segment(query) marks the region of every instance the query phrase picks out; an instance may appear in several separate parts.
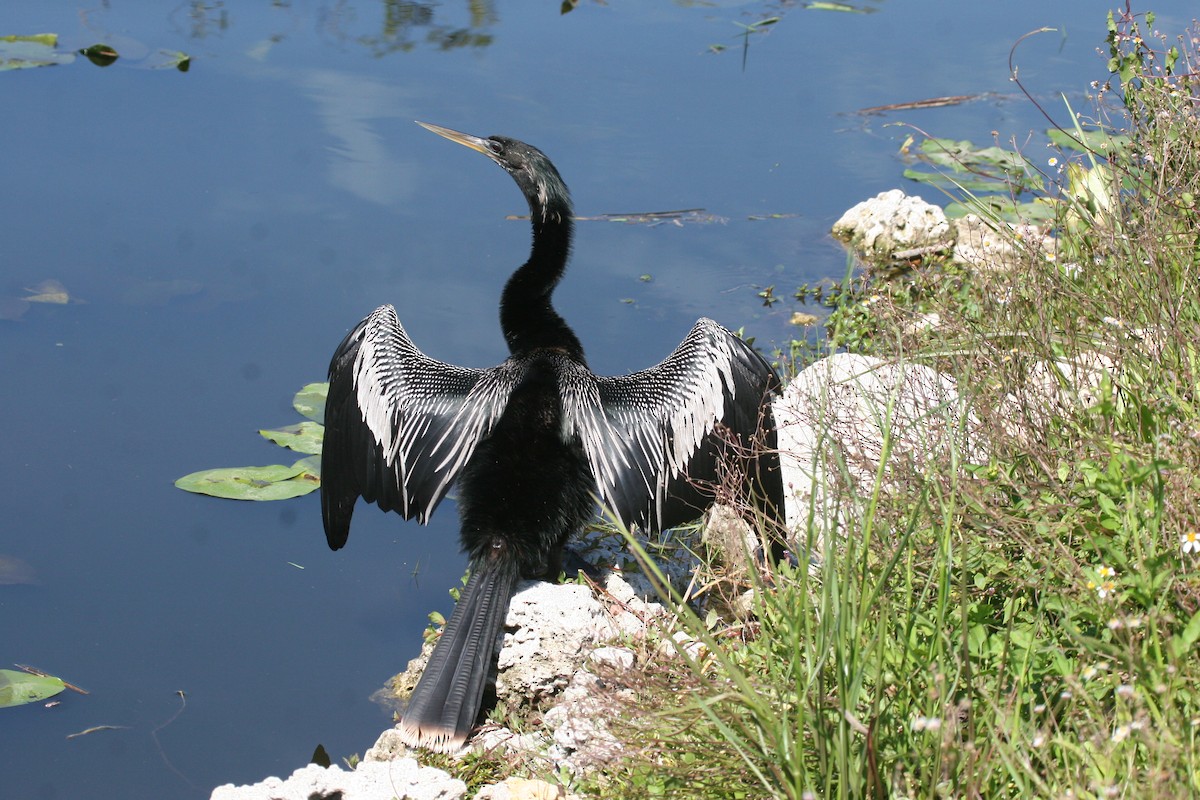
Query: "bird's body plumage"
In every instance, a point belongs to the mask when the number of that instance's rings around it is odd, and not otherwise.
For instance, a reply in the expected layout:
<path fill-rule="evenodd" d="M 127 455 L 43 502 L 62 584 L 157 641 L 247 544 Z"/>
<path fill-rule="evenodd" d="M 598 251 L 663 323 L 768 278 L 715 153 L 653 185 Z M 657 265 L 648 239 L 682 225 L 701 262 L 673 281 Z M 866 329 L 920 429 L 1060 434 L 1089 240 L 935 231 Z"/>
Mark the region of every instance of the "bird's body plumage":
<path fill-rule="evenodd" d="M 566 187 L 548 159 L 534 147 L 501 136 L 484 139 L 426 126 L 495 160 L 515 179 L 529 202 L 533 231 L 531 258 L 508 280 L 501 298 L 501 326 L 512 356 L 491 369 L 467 369 L 426 357 L 411 341 L 390 305 L 377 309 L 345 338 L 331 361 L 322 467 L 322 508 L 327 539 L 333 550 L 345 545 L 356 498 L 425 523 L 451 486 L 457 482 L 462 544 L 470 559 L 471 577 L 400 722 L 400 731 L 412 745 L 451 750 L 461 744 L 475 719 L 509 600 L 519 578 L 555 578 L 563 545 L 593 516 L 597 499 L 624 524 L 657 531 L 695 519 L 712 500 L 711 485 L 720 483 L 729 445 L 747 452 L 765 421 L 767 447 L 751 459 L 742 488 L 759 493 L 772 515 L 782 513 L 782 490 L 766 398 L 779 387 L 774 372 L 753 349 L 712 320 L 701 319 L 674 352 L 657 366 L 627 376 L 601 377 L 589 371 L 579 340 L 551 305 L 551 294 L 564 272 L 571 240 L 571 206 Z"/>

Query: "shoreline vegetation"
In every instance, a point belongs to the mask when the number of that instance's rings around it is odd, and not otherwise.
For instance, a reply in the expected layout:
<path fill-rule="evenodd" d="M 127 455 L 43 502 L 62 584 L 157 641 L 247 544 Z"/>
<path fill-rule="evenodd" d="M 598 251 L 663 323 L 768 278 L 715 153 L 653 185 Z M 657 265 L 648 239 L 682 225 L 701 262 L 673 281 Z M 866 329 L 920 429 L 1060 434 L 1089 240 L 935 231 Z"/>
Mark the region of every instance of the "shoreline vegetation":
<path fill-rule="evenodd" d="M 1155 29 L 1153 15 L 1108 15 L 1109 81 L 1091 85 L 1091 108 L 1043 109 L 1055 125 L 1045 151 L 951 149 L 938 139 L 918 146 L 950 200 L 958 234 L 975 231 L 975 261 L 911 243 L 900 262 L 879 255 L 837 287 L 803 287 L 798 296 L 828 309 L 826 353 L 853 351 L 886 365 L 928 368 L 958 389 L 921 408 L 924 448 L 907 442 L 903 378 L 876 408 L 886 435 L 866 463 L 832 423 L 823 472 L 830 480 L 815 508 L 825 527 L 810 525 L 807 551 L 820 554 L 821 567 L 764 577 L 748 620 L 709 627 L 714 650 L 688 667 L 643 674 L 632 706 L 611 716 L 636 720 L 621 736 L 639 756 L 587 785 L 587 796 L 850 798 L 935 797 L 1188 797 L 1200 795 L 1200 657 L 1200 212 L 1200 28 L 1170 38 Z"/>

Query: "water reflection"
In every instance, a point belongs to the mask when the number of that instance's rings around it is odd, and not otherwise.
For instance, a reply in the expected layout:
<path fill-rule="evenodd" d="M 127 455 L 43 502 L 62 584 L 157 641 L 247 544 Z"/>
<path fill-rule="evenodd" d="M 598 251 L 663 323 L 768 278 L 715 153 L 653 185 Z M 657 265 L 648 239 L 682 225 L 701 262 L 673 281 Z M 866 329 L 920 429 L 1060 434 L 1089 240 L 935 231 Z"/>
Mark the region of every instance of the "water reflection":
<path fill-rule="evenodd" d="M 316 69 L 304 71 L 299 83 L 316 104 L 322 125 L 335 142 L 327 148 L 330 183 L 370 202 L 387 206 L 410 199 L 414 188 L 414 169 L 412 164 L 392 155 L 388 148 L 388 138 L 382 133 L 378 124 L 379 120 L 400 119 L 411 102 L 399 88 L 350 73 Z"/>
<path fill-rule="evenodd" d="M 453 18 L 461 7 L 438 3 L 403 2 L 399 0 L 381 0 L 377 3 L 339 2 L 323 4 L 309 12 L 299 3 L 275 0 L 270 10 L 278 28 L 263 41 L 270 44 L 282 43 L 304 20 L 316 21 L 319 34 L 338 44 L 363 46 L 374 58 L 406 52 L 426 44 L 439 51 L 486 47 L 494 41 L 491 30 L 500 20 L 492 1 L 474 0 L 464 3 L 465 21 L 445 22 L 448 17 Z M 246 12 L 206 0 L 192 0 L 172 16 L 172 20 L 191 39 L 199 41 L 225 34 L 245 17 L 254 19 L 258 11 Z"/>

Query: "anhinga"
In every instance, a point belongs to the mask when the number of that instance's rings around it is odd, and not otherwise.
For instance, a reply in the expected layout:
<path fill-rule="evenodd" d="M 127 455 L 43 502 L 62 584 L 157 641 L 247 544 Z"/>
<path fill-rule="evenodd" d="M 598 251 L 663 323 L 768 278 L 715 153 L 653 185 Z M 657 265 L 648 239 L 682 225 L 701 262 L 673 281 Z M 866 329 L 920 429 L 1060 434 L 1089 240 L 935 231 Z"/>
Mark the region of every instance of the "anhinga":
<path fill-rule="evenodd" d="M 551 294 L 565 271 L 572 237 L 572 207 L 566 186 L 549 159 L 537 148 L 504 136 L 481 138 L 420 122 L 431 131 L 488 156 L 514 178 L 529 204 L 533 234 L 530 258 L 508 279 L 500 303 L 500 322 L 511 356 L 491 369 L 472 369 L 442 363 L 425 355 L 411 342 L 390 305 L 381 306 L 350 332 L 335 352 L 330 366 L 321 491 L 324 526 L 331 549 L 344 546 L 357 497 L 425 524 L 452 484 L 457 482 L 462 546 L 469 556 L 470 577 L 401 718 L 399 729 L 410 745 L 450 751 L 461 745 L 475 723 L 509 602 L 520 578 L 557 578 L 563 546 L 594 514 L 598 501 L 627 526 L 659 531 L 694 519 L 709 505 L 726 451 L 757 446 L 741 488 L 755 495 L 773 518 L 782 513 L 783 500 L 768 399 L 780 386 L 774 371 L 752 348 L 714 321 L 701 318 L 674 352 L 658 365 L 627 376 L 601 377 L 588 370 L 580 341 L 551 305 Z"/>

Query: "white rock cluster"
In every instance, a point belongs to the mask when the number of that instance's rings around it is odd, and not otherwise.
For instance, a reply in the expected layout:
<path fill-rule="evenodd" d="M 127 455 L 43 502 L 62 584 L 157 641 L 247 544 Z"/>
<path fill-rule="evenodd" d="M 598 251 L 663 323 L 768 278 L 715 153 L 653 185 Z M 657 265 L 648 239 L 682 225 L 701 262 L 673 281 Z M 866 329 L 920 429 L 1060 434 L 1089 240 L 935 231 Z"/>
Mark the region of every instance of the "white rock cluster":
<path fill-rule="evenodd" d="M 466 795 L 466 785 L 460 780 L 452 778 L 444 771 L 422 766 L 412 757 L 387 761 L 363 761 L 351 772 L 334 765 L 327 768 L 312 764 L 297 770 L 286 779 L 271 777 L 257 784 L 237 787 L 231 784 L 218 787 L 212 792 L 210 800 L 321 800 L 327 798 L 344 800 L 458 800 Z"/>
<path fill-rule="evenodd" d="M 882 193 L 849 209 L 833 226 L 832 232 L 835 238 L 847 243 L 870 263 L 883 263 L 938 251 L 949 251 L 954 245 L 954 232 L 941 208 L 928 203 L 919 197 L 906 195 L 903 191 L 896 189 Z"/>

